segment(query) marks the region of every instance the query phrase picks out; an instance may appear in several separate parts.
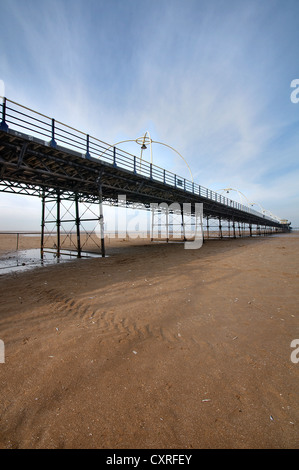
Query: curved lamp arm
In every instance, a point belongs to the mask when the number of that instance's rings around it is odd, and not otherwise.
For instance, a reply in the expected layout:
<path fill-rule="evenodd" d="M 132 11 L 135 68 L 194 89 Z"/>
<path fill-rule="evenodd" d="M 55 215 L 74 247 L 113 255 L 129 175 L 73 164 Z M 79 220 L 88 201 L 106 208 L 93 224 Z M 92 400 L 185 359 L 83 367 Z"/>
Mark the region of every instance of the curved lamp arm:
<path fill-rule="evenodd" d="M 156 143 L 165 146 L 169 148 L 179 155 L 182 158 L 186 165 L 190 173 L 192 183 L 193 181 L 194 183 L 194 179 L 190 168 L 187 162 L 177 150 L 167 144 L 161 142 L 155 141 L 152 140 L 150 136 L 148 130 L 144 135 L 143 137 L 140 137 L 136 139 L 123 140 L 111 145 L 103 152 L 101 154 L 99 157 L 100 158 L 112 147 L 114 147 L 122 143 L 129 142 L 135 142 L 140 145 L 140 140 L 143 139 L 142 141 L 142 145 L 145 145 L 145 143 L 150 143 L 151 155 L 151 164 L 152 162 L 152 143 Z M 141 149 L 140 162 L 141 164 L 142 157 L 142 153 L 143 149 Z M 148 133 L 149 137 L 145 137 Z"/>
<path fill-rule="evenodd" d="M 246 196 L 240 191 L 236 189 L 232 188 L 225 188 L 223 189 L 217 190 L 217 192 L 220 191 L 225 191 L 229 192 L 230 191 L 234 191 L 238 193 L 240 195 L 247 201 L 248 205 L 252 205 Z"/>

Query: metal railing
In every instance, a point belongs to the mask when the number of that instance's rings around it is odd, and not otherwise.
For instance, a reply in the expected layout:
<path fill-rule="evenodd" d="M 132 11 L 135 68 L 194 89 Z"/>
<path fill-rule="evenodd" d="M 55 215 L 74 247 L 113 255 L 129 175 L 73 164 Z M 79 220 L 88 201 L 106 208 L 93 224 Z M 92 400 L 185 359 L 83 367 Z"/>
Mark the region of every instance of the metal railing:
<path fill-rule="evenodd" d="M 154 164 L 141 159 L 125 151 L 113 146 L 79 130 L 65 124 L 4 97 L 0 97 L 3 98 L 2 111 L 2 121 L 0 124 L 0 129 L 7 130 L 10 128 L 16 131 L 30 133 L 27 137 L 34 137 L 43 140 L 44 145 L 51 146 L 55 148 L 59 145 L 65 150 L 72 150 L 80 153 L 82 157 L 87 159 L 90 157 L 98 159 L 102 162 L 127 171 L 150 179 L 181 190 L 187 193 L 200 196 L 238 210 L 262 217 L 266 220 L 278 222 L 276 220 L 242 204 L 228 198 L 218 193 L 160 167 Z"/>

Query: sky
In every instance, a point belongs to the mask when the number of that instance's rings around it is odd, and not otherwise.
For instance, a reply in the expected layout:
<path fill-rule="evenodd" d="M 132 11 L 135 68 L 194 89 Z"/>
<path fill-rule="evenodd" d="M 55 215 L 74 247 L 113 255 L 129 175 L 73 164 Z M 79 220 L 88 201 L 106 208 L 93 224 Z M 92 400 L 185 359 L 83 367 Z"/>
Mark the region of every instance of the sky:
<path fill-rule="evenodd" d="M 148 131 L 153 140 L 166 143 L 178 151 L 188 163 L 196 182 L 222 194 L 225 188 L 233 188 L 227 196 L 242 203 L 241 194 L 259 210 L 260 206 L 281 218 L 291 221 L 293 227 L 299 226 L 299 134 L 299 53 L 298 0 L 53 0 L 0 0 L 0 93 L 10 99 L 72 126 L 111 144 L 124 140 L 134 140 Z M 39 229 L 41 209 L 39 199 L 0 193 L 0 230 Z M 153 143 L 153 163 L 189 179 L 190 174 L 184 161 L 174 151 Z M 135 142 L 119 146 L 127 151 L 139 155 L 140 151 Z M 142 156 L 150 160 L 148 149 Z"/>

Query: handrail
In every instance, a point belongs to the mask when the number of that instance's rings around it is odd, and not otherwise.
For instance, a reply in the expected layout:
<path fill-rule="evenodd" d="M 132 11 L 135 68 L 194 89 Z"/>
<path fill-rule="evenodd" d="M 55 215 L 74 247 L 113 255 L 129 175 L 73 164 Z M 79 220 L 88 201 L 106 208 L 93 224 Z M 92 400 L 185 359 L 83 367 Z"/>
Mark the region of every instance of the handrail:
<path fill-rule="evenodd" d="M 69 147 L 78 149 L 84 152 L 83 157 L 87 158 L 91 156 L 112 165 L 140 175 L 176 188 L 188 193 L 198 195 L 236 209 L 245 212 L 262 217 L 266 220 L 278 222 L 271 217 L 267 217 L 259 212 L 225 197 L 218 193 L 180 176 L 155 164 L 143 160 L 136 164 L 137 160 L 136 156 L 70 126 L 23 105 L 4 97 L 0 96 L 3 100 L 2 109 L 2 122 L 0 122 L 0 129 L 8 130 L 8 125 L 18 128 L 23 128 L 27 129 L 31 132 L 51 138 L 50 142 L 45 143 L 56 148 L 58 142 L 65 144 Z M 7 103 L 28 111 L 34 115 L 32 116 L 12 107 L 8 107 Z M 33 117 L 37 115 L 49 120 L 48 123 Z M 38 123 L 47 126 L 46 128 L 37 125 L 34 121 L 38 121 Z M 20 114 L 28 120 L 20 119 Z M 69 129 L 78 134 L 73 134 Z"/>

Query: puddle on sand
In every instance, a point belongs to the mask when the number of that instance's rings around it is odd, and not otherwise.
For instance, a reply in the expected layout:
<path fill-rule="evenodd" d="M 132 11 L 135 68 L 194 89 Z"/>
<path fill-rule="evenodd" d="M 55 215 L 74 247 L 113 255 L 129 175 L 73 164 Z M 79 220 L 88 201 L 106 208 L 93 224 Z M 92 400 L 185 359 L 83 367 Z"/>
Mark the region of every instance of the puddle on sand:
<path fill-rule="evenodd" d="M 0 275 L 17 272 L 21 272 L 29 270 L 37 267 L 41 267 L 65 262 L 70 261 L 79 260 L 72 252 L 64 253 L 59 257 L 57 257 L 56 253 L 44 252 L 42 259 L 40 249 L 29 249 L 27 250 L 23 250 L 15 251 L 4 253 L 0 255 Z M 88 253 L 82 253 L 82 259 L 94 257 L 102 257 L 98 254 Z"/>

